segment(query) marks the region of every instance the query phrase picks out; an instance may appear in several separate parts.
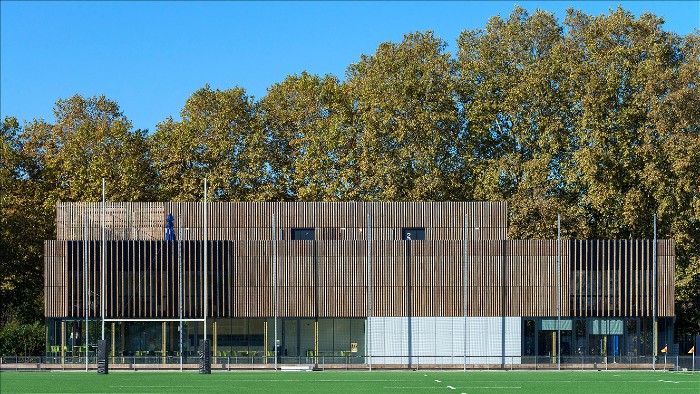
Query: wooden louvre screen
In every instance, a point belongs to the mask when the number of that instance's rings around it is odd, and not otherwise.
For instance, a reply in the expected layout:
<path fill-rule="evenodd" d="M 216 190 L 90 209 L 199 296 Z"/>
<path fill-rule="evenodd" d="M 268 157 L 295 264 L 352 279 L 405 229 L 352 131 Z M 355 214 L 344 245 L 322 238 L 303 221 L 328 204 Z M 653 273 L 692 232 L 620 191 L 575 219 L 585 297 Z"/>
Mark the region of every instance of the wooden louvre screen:
<path fill-rule="evenodd" d="M 561 265 L 557 279 L 557 240 L 506 240 L 507 204 L 488 202 L 438 202 L 372 203 L 368 202 L 248 203 L 215 202 L 207 204 L 208 256 L 208 309 L 210 317 L 271 317 L 274 313 L 274 285 L 278 286 L 278 315 L 282 317 L 341 317 L 358 318 L 367 316 L 369 303 L 368 215 L 371 219 L 371 279 L 373 316 L 462 316 L 466 307 L 468 316 L 555 316 L 561 284 L 561 314 L 575 316 L 650 316 L 653 308 L 652 291 L 652 242 L 647 240 L 566 240 L 561 243 Z M 193 202 L 135 203 L 106 203 L 104 224 L 101 203 L 58 203 L 57 208 L 57 241 L 45 241 L 45 301 L 47 317 L 84 316 L 83 256 L 88 256 L 88 309 L 95 318 L 100 310 L 101 229 L 105 225 L 107 266 L 106 311 L 109 318 L 174 318 L 179 316 L 178 300 L 184 299 L 184 315 L 188 318 L 203 317 L 203 204 Z M 675 247 L 672 240 L 658 241 L 657 263 L 658 316 L 674 316 Z M 165 217 L 173 214 L 177 241 L 165 241 Z M 404 229 L 425 229 L 425 240 L 401 241 Z M 313 229 L 313 240 L 292 240 L 292 229 Z M 277 281 L 273 278 L 275 253 L 277 258 Z M 272 228 L 273 214 L 278 225 Z"/>

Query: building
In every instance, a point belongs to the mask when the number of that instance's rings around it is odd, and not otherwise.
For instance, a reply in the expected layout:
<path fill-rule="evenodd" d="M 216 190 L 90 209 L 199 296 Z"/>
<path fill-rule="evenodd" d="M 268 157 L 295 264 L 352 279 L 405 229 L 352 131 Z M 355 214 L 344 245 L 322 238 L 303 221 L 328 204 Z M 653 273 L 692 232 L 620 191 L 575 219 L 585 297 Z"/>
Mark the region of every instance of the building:
<path fill-rule="evenodd" d="M 399 367 L 573 362 L 591 356 L 598 362 L 636 359 L 644 363 L 673 339 L 675 254 L 672 240 L 507 240 L 507 204 L 482 202 L 397 203 L 312 203 L 106 203 L 58 203 L 57 208 L 57 239 L 45 242 L 45 307 L 48 328 L 47 351 L 57 357 L 71 357 L 85 351 L 86 311 L 88 346 L 101 336 L 103 324 L 112 357 L 147 356 L 174 361 L 180 355 L 196 355 L 196 343 L 206 335 L 211 341 L 213 356 L 228 362 L 354 364 Z M 175 240 L 166 240 L 168 214 Z"/>

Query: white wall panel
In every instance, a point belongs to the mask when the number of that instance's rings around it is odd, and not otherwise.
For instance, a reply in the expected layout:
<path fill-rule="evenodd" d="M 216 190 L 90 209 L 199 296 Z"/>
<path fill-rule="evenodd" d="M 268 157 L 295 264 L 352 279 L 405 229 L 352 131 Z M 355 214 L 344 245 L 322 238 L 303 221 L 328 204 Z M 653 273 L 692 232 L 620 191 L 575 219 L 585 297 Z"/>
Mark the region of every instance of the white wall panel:
<path fill-rule="evenodd" d="M 455 332 L 453 328 L 456 318 L 436 317 L 435 320 L 435 347 L 433 354 L 435 357 L 433 364 L 447 364 L 462 363 L 463 360 L 460 356 L 459 360 L 455 359 L 455 354 L 461 354 L 462 351 L 460 346 L 455 346 L 453 337 L 463 338 L 463 332 Z"/>
<path fill-rule="evenodd" d="M 369 340 L 374 364 L 407 364 L 410 358 L 411 364 L 462 364 L 464 360 L 464 338 L 465 334 L 463 317 L 410 317 L 410 324 L 412 344 L 408 347 L 408 337 L 409 319 L 405 317 L 371 317 L 372 334 Z M 469 317 L 467 321 L 467 329 L 466 333 L 468 364 L 499 364 L 520 363 L 521 349 L 521 317 Z"/>

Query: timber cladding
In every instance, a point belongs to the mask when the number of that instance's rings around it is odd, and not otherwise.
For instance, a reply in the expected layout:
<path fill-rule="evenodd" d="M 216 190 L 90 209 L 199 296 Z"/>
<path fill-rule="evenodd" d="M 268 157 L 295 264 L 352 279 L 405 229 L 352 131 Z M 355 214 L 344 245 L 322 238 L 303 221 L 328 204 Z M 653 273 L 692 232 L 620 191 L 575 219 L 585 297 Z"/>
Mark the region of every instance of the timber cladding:
<path fill-rule="evenodd" d="M 577 240 L 571 242 L 570 252 L 572 256 L 571 283 L 572 315 L 584 317 L 630 316 L 635 317 L 653 316 L 653 240 Z M 675 270 L 675 248 L 672 240 L 660 240 L 657 244 L 657 307 L 659 316 L 674 316 Z"/>
<path fill-rule="evenodd" d="M 507 239 L 507 204 L 502 202 L 406 202 L 400 203 L 368 202 L 264 202 L 260 203 L 250 202 L 231 203 L 226 202 L 207 203 L 207 222 L 208 240 L 273 240 L 272 215 L 276 215 L 276 239 L 289 239 L 291 229 L 310 227 L 317 229 L 317 240 L 367 240 L 367 217 L 371 219 L 372 239 L 401 240 L 401 228 L 420 227 L 428 228 L 425 239 L 464 239 L 465 215 L 470 239 Z M 175 231 L 179 239 L 200 240 L 204 238 L 203 231 L 204 203 L 176 202 L 171 203 L 141 202 L 124 203 L 108 202 L 105 208 L 105 220 L 106 238 L 110 240 L 159 240 L 164 238 L 166 216 L 171 212 L 174 217 Z M 93 203 L 62 202 L 57 204 L 57 240 L 101 239 L 102 203 Z"/>
<path fill-rule="evenodd" d="M 467 316 L 555 316 L 558 297 L 556 241 L 411 241 L 371 241 L 372 316 L 463 316 L 465 288 Z M 184 317 L 202 317 L 203 277 L 203 243 L 199 241 L 109 241 L 107 245 L 107 315 L 111 318 L 177 318 L 181 288 L 184 300 Z M 367 241 L 277 241 L 277 315 L 283 317 L 367 317 L 369 304 Z M 269 317 L 274 315 L 274 243 L 270 241 L 208 241 L 208 293 L 210 317 Z M 46 257 L 46 317 L 84 317 L 84 241 L 48 241 L 55 250 L 66 250 Z M 561 268 L 562 315 L 583 316 L 587 311 L 570 303 L 582 294 L 598 303 L 610 299 L 609 291 L 603 286 L 585 286 L 582 293 L 577 293 L 569 284 L 578 286 L 568 250 L 578 241 L 562 242 Z M 99 316 L 100 270 L 101 242 L 90 240 L 87 244 L 88 268 L 88 308 L 91 316 Z M 673 316 L 673 256 L 659 257 L 659 316 Z M 644 305 L 650 294 L 635 287 L 618 289 L 634 306 L 616 311 L 600 309 L 597 316 L 650 316 L 650 311 Z M 623 274 L 639 277 L 648 275 L 628 265 Z M 466 245 L 466 261 L 463 253 Z"/>
<path fill-rule="evenodd" d="M 556 240 L 506 240 L 506 207 L 504 203 L 212 203 L 207 205 L 208 317 L 368 317 L 372 317 L 413 316 L 455 317 L 460 316 L 556 316 L 559 302 L 562 316 L 650 316 L 653 312 L 653 242 L 646 240 L 563 240 L 559 246 Z M 108 203 L 105 210 L 106 313 L 108 318 L 178 318 L 181 298 L 184 318 L 201 318 L 203 313 L 204 279 L 203 205 L 199 203 Z M 102 208 L 100 203 L 60 203 L 57 207 L 57 241 L 45 241 L 45 305 L 47 317 L 84 317 L 86 304 L 89 316 L 98 317 L 101 309 Z M 657 242 L 657 316 L 674 316 L 675 247 L 671 240 Z M 165 217 L 172 212 L 178 241 L 164 241 Z M 402 241 L 402 230 L 409 228 L 424 228 L 426 240 Z M 293 229 L 314 229 L 314 240 L 292 240 Z M 87 263 L 87 304 L 85 300 L 85 267 Z"/>

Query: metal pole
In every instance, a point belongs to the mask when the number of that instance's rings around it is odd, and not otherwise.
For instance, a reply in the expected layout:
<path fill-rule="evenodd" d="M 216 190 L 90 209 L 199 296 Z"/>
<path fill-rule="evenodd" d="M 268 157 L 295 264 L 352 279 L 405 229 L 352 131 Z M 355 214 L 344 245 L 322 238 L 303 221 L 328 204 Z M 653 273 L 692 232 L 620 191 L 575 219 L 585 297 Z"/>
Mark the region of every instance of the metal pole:
<path fill-rule="evenodd" d="M 182 270 L 183 272 L 181 246 L 182 248 L 182 236 L 181 217 L 182 216 L 178 215 L 178 233 L 179 231 L 178 240 L 178 281 L 179 295 L 178 299 L 179 307 L 179 351 L 180 371 L 184 370 L 183 369 L 183 298 L 184 296 L 183 291 Z"/>
<path fill-rule="evenodd" d="M 274 320 L 274 367 L 276 371 L 278 368 L 278 339 L 277 335 L 278 331 L 277 320 L 278 311 L 277 296 L 277 241 L 276 218 L 274 212 L 272 215 L 272 228 L 273 250 L 273 298 Z"/>
<path fill-rule="evenodd" d="M 369 212 L 367 215 L 367 258 L 368 264 L 367 268 L 368 288 L 368 315 L 367 324 L 368 338 L 366 342 L 366 346 L 368 359 L 369 372 L 372 370 L 371 341 L 371 333 L 372 305 L 372 285 L 371 254 L 371 218 Z"/>
<path fill-rule="evenodd" d="M 101 269 L 102 273 L 101 294 L 102 317 L 101 334 L 101 339 L 105 341 L 105 327 L 106 295 L 105 289 L 106 283 L 106 248 L 105 229 L 106 225 L 105 216 L 106 203 L 105 192 L 105 180 L 106 179 L 102 178 L 102 248 L 102 259 Z"/>
<path fill-rule="evenodd" d="M 89 324 L 88 317 L 88 302 L 89 304 L 88 295 L 88 224 L 87 217 L 85 212 L 83 212 L 84 226 L 84 247 L 83 251 L 84 269 L 84 299 L 85 321 L 85 328 L 84 332 L 85 342 L 85 371 L 88 372 L 88 359 L 87 354 L 89 334 L 88 325 Z"/>
<path fill-rule="evenodd" d="M 653 298 L 652 302 L 653 306 L 653 344 L 654 348 L 653 355 L 653 370 L 657 369 L 656 368 L 656 360 L 658 345 L 657 299 L 657 223 L 656 214 L 654 214 L 653 223 L 653 228 L 654 232 L 653 237 L 653 274 L 652 272 L 653 281 L 652 290 L 653 294 Z"/>
<path fill-rule="evenodd" d="M 558 236 L 557 243 L 557 271 L 558 291 L 557 314 L 557 365 L 559 371 L 561 368 L 561 300 L 562 296 L 561 291 L 561 231 L 560 214 L 558 214 L 557 219 Z"/>
<path fill-rule="evenodd" d="M 464 229 L 463 256 L 463 305 L 464 327 L 463 331 L 464 337 L 464 372 L 466 372 L 467 366 L 468 357 L 467 353 L 468 349 L 467 342 L 467 332 L 468 334 L 467 325 L 467 277 L 466 273 L 467 269 L 467 258 L 468 248 L 467 244 L 468 240 L 467 217 L 467 214 L 464 214 L 464 220 L 463 224 Z"/>
<path fill-rule="evenodd" d="M 203 248 L 204 256 L 204 270 L 203 299 L 203 309 L 204 321 L 203 338 L 206 343 L 207 337 L 207 315 L 208 293 L 207 289 L 208 283 L 207 277 L 208 273 L 207 260 L 207 241 L 208 243 L 207 234 L 207 180 L 205 177 L 204 182 L 204 195 L 203 214 L 204 230 L 203 228 L 204 242 Z"/>

